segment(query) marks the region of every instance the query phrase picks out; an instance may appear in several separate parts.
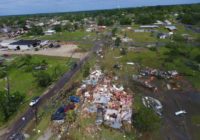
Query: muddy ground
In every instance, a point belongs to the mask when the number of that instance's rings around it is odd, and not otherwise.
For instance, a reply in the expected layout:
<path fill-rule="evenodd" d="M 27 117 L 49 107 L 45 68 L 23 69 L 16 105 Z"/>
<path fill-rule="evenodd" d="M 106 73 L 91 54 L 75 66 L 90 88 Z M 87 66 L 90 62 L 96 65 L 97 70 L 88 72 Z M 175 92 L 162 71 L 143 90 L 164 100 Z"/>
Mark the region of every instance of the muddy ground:
<path fill-rule="evenodd" d="M 143 96 L 150 96 L 160 100 L 164 107 L 163 109 L 162 124 L 160 129 L 158 133 L 156 135 L 158 136 L 153 136 L 149 133 L 145 134 L 140 138 L 143 139 L 150 139 L 154 140 L 158 139 L 167 140 L 199 140 L 200 138 L 200 128 L 199 124 L 193 124 L 192 121 L 192 117 L 196 115 L 200 116 L 200 92 L 196 90 L 183 78 L 181 80 L 181 89 L 177 90 L 167 90 L 167 88 L 163 87 L 164 83 L 166 83 L 166 81 L 160 81 L 159 90 L 155 93 L 148 89 L 141 86 L 139 86 L 135 83 L 133 81 L 133 91 L 137 90 L 136 94 L 139 94 Z M 181 110 L 181 109 L 186 110 L 187 114 L 180 116 L 175 116 L 175 112 Z"/>

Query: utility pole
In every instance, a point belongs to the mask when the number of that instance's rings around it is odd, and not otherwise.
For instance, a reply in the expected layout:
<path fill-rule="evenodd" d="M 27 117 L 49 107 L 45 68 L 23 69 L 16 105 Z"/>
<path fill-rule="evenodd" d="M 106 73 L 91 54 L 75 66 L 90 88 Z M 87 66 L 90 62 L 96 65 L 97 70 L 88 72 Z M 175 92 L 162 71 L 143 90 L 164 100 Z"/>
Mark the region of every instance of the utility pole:
<path fill-rule="evenodd" d="M 33 110 L 35 117 L 35 121 L 37 125 L 38 122 L 38 109 L 37 105 L 36 105 Z"/>
<path fill-rule="evenodd" d="M 7 82 L 7 95 L 9 99 L 10 96 L 10 85 L 9 76 L 7 74 L 6 78 Z"/>
<path fill-rule="evenodd" d="M 8 72 L 7 70 L 3 71 L 6 73 L 6 78 L 5 76 L 6 83 L 6 87 L 5 88 L 7 92 L 7 97 L 9 101 L 10 97 L 10 84 Z"/>

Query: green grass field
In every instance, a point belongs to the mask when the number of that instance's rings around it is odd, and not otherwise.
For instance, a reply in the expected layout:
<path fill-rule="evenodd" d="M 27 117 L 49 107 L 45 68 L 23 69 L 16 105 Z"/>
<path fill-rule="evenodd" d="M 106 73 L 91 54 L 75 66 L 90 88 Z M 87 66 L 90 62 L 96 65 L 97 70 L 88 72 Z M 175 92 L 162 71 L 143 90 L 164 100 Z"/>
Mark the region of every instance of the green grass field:
<path fill-rule="evenodd" d="M 198 89 L 200 89 L 200 71 L 196 70 L 193 69 L 185 64 L 185 63 L 189 61 L 194 62 L 192 58 L 187 58 L 183 56 L 180 56 L 176 58 L 171 62 L 166 62 L 167 55 L 166 57 L 165 53 L 170 51 L 169 50 L 169 49 L 165 47 L 162 47 L 157 50 L 159 51 L 152 51 L 148 49 L 141 50 L 143 51 L 141 52 L 134 51 L 130 51 L 125 55 L 121 57 L 123 58 L 118 59 L 114 59 L 114 57 L 121 56 L 120 52 L 117 48 L 113 50 L 110 49 L 106 50 L 106 54 L 104 57 L 104 61 L 101 62 L 102 67 L 109 71 L 113 71 L 118 75 L 122 75 L 123 77 L 130 76 L 133 74 L 137 73 L 138 69 L 126 64 L 126 62 L 134 62 L 139 64 L 143 67 L 147 66 L 149 67 L 156 68 L 164 70 L 176 70 L 180 73 L 184 74 L 189 76 L 184 76 Z M 197 56 L 200 52 L 198 48 L 192 48 L 192 51 L 188 52 L 189 53 L 191 57 L 193 57 Z M 121 70 L 117 70 L 113 69 L 114 64 L 118 64 L 122 66 Z"/>
<path fill-rule="evenodd" d="M 42 93 L 48 88 L 43 88 L 38 86 L 32 73 L 36 71 L 37 70 L 29 71 L 25 71 L 24 67 L 19 67 L 13 66 L 11 65 L 20 64 L 20 60 L 22 59 L 22 56 L 12 56 L 12 57 L 14 60 L 10 62 L 7 62 L 7 64 L 11 67 L 8 73 L 9 73 L 9 77 L 11 94 L 14 92 L 20 92 L 20 93 L 25 95 L 25 100 L 23 104 L 21 106 L 18 112 L 17 111 L 17 116 L 20 115 L 20 111 L 23 112 L 28 106 L 28 104 L 33 97 L 42 95 Z M 41 56 L 34 55 L 31 59 L 31 63 L 35 63 L 40 62 L 44 60 L 48 63 L 47 69 L 45 70 L 43 70 L 51 75 L 54 73 L 55 69 L 56 68 L 60 69 L 59 70 L 56 76 L 55 78 L 54 76 L 54 81 L 56 80 L 63 74 L 67 71 L 69 70 L 69 58 L 55 57 L 45 56 Z M 6 80 L 4 79 L 0 79 L 0 90 L 5 90 L 6 82 Z M 0 126 L 4 124 L 0 122 Z M 13 117 L 16 118 L 14 116 L 10 118 L 12 119 Z"/>
<path fill-rule="evenodd" d="M 34 80 L 34 78 L 32 74 L 32 72 L 25 72 L 23 68 L 24 67 L 18 68 L 14 67 L 9 71 L 9 75 L 11 92 L 15 92 L 18 91 L 22 93 L 27 95 L 27 98 L 29 98 L 35 95 L 39 95 L 46 89 L 40 88 L 39 88 Z M 43 60 L 44 60 L 48 63 L 48 67 L 45 71 L 51 74 L 55 68 L 56 66 L 60 67 L 61 71 L 60 75 L 61 74 L 68 70 L 67 63 L 68 59 L 66 58 L 57 57 L 41 56 L 32 56 L 32 62 L 37 62 Z M 4 90 L 6 80 L 2 79 L 0 81 L 0 90 Z M 16 56 L 14 61 L 16 64 L 19 60 L 20 56 Z"/>

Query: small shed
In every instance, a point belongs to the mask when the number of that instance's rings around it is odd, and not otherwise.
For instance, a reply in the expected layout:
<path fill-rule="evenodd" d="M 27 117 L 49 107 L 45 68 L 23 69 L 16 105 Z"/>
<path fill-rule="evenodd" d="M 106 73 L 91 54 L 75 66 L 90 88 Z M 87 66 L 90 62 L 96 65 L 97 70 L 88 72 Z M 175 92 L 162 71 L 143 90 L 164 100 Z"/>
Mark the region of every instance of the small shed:
<path fill-rule="evenodd" d="M 148 28 L 146 29 L 158 28 L 158 26 L 156 25 L 141 25 L 140 28 Z"/>
<path fill-rule="evenodd" d="M 43 33 L 46 35 L 52 35 L 56 33 L 56 31 L 54 30 L 48 30 Z"/>
<path fill-rule="evenodd" d="M 176 26 L 166 26 L 164 27 L 170 31 L 174 31 L 177 30 Z"/>

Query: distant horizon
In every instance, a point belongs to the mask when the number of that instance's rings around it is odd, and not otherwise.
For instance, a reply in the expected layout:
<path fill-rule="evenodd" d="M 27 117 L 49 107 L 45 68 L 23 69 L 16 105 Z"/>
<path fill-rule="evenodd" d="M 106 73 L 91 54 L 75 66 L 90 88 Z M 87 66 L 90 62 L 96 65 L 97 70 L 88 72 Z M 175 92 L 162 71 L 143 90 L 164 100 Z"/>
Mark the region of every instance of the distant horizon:
<path fill-rule="evenodd" d="M 199 4 L 200 0 L 176 0 L 170 1 L 154 0 L 148 1 L 150 0 L 100 0 L 102 1 L 96 0 L 56 0 L 58 1 L 50 0 L 17 0 L 19 1 L 13 0 L 0 0 L 0 16 L 17 16 L 24 15 L 45 14 L 63 13 L 72 12 L 77 12 L 106 10 L 110 10 L 120 8 L 135 8 L 139 7 L 158 6 L 166 6 L 175 5 L 194 4 Z"/>

